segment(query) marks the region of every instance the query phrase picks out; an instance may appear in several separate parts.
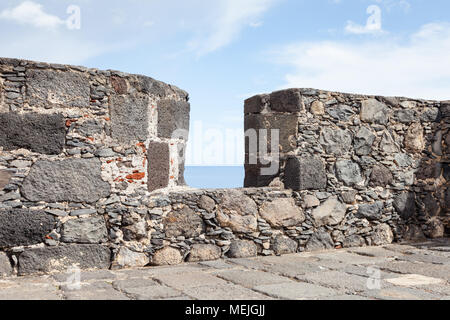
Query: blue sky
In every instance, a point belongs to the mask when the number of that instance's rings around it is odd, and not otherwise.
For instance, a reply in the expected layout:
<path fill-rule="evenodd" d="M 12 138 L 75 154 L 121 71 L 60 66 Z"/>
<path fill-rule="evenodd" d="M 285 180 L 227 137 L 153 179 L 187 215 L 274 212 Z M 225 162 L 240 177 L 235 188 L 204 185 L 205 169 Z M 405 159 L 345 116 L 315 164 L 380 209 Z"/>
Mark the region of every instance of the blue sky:
<path fill-rule="evenodd" d="M 23 1 L 3 0 L 0 5 L 0 56 L 25 58 L 44 61 L 66 63 L 144 74 L 178 86 L 188 91 L 191 97 L 191 134 L 188 158 L 188 165 L 240 165 L 243 160 L 243 100 L 251 95 L 289 87 L 311 87 L 346 92 L 442 99 L 450 99 L 450 2 L 446 0 L 216 0 L 158 0 L 138 1 L 43 0 Z M 64 21 L 71 15 L 66 12 L 69 5 L 77 5 L 80 9 L 81 24 L 79 29 L 68 29 Z"/>

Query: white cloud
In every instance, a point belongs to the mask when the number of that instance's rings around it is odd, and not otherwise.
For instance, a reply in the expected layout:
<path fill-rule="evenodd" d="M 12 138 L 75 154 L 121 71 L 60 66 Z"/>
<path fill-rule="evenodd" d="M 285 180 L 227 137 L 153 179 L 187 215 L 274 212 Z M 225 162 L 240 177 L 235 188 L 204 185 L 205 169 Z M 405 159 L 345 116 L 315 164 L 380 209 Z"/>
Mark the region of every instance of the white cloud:
<path fill-rule="evenodd" d="M 20 24 L 25 24 L 40 28 L 54 28 L 65 23 L 65 22 L 58 17 L 47 13 L 44 11 L 42 5 L 39 4 L 32 1 L 24 1 L 16 7 L 11 9 L 6 9 L 0 12 L 0 19 L 8 20 L 13 21 Z"/>
<path fill-rule="evenodd" d="M 211 20 L 207 21 L 207 25 L 202 25 L 201 28 L 207 31 L 189 43 L 190 49 L 196 51 L 200 56 L 217 50 L 231 43 L 240 33 L 245 26 L 259 26 L 261 22 L 254 24 L 254 21 L 259 19 L 263 13 L 267 11 L 278 0 L 218 0 L 213 3 L 213 7 L 210 13 Z"/>
<path fill-rule="evenodd" d="M 314 42 L 291 44 L 273 53 L 275 62 L 290 66 L 294 70 L 286 75 L 284 87 L 311 87 L 328 90 L 368 94 L 406 96 L 417 98 L 440 99 L 450 99 L 450 60 L 448 56 L 450 49 L 450 23 L 431 23 L 421 27 L 418 31 L 411 35 L 406 39 L 386 39 L 357 42 L 318 41 Z"/>

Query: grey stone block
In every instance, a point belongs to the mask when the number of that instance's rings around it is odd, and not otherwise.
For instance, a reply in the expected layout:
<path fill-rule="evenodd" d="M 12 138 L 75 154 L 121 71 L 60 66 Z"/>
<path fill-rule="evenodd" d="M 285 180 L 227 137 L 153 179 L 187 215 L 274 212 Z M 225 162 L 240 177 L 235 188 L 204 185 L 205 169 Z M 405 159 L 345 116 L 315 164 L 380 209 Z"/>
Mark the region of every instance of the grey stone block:
<path fill-rule="evenodd" d="M 0 145 L 7 151 L 23 148 L 35 152 L 45 154 L 58 154 L 62 152 L 65 142 L 65 126 L 64 117 L 60 114 L 43 114 L 31 113 L 23 115 L 19 115 L 14 113 L 2 113 L 0 116 Z"/>
<path fill-rule="evenodd" d="M 75 243 L 88 244 L 103 243 L 108 240 L 106 226 L 105 221 L 103 217 L 97 216 L 99 217 L 86 218 L 82 218 L 69 220 L 64 223 L 61 230 L 61 241 L 68 243 Z"/>
<path fill-rule="evenodd" d="M 311 157 L 307 158 L 297 157 L 290 157 L 285 167 L 285 187 L 298 191 L 301 190 L 316 190 L 325 189 L 327 186 L 327 178 L 324 164 L 320 158 Z"/>
<path fill-rule="evenodd" d="M 66 271 L 73 266 L 77 266 L 81 269 L 105 269 L 109 268 L 111 259 L 111 253 L 110 249 L 104 246 L 96 244 L 85 245 L 79 244 L 70 245 L 29 249 L 25 250 L 19 257 L 18 271 L 20 275 L 25 275 L 41 273 L 48 273 L 58 271 Z"/>
<path fill-rule="evenodd" d="M 386 125 L 388 123 L 390 114 L 389 115 L 390 109 L 385 104 L 375 99 L 369 99 L 362 102 L 361 113 L 361 120 L 365 122 L 378 124 L 382 125 Z"/>
<path fill-rule="evenodd" d="M 187 139 L 187 134 L 189 130 L 189 124 L 190 104 L 185 101 L 177 101 L 169 99 L 165 99 L 158 102 L 157 111 L 158 109 L 158 137 L 163 138 L 174 138 L 176 139 L 183 138 Z M 180 131 L 177 130 L 184 130 Z"/>
<path fill-rule="evenodd" d="M 302 97 L 299 89 L 289 89 L 287 90 L 278 91 L 271 93 L 270 98 L 271 111 L 284 112 L 300 112 L 302 109 Z"/>
<path fill-rule="evenodd" d="M 298 117 L 296 114 L 250 114 L 245 116 L 244 123 L 245 131 L 252 129 L 256 132 L 258 138 L 257 142 L 250 139 L 246 138 L 246 154 L 252 153 L 251 152 L 249 143 L 256 143 L 260 154 L 264 152 L 266 153 L 271 152 L 272 130 L 278 130 L 279 134 L 279 146 L 280 152 L 284 152 L 284 153 L 292 151 L 297 147 Z M 263 138 L 259 133 L 259 129 L 267 129 L 267 150 L 259 150 L 259 141 Z"/>
<path fill-rule="evenodd" d="M 348 130 L 344 130 L 337 128 L 324 128 L 321 132 L 320 138 L 320 142 L 323 147 L 328 154 L 332 154 L 336 156 L 340 156 L 348 152 L 352 143 L 352 133 Z"/>
<path fill-rule="evenodd" d="M 377 220 L 381 218 L 383 211 L 382 211 L 384 207 L 384 203 L 380 201 L 379 201 L 372 204 L 364 204 L 359 206 L 356 216 L 359 218 L 364 218 L 370 220 Z"/>
<path fill-rule="evenodd" d="M 150 142 L 148 149 L 148 189 L 150 192 L 159 189 L 167 187 L 169 183 L 170 169 L 170 152 L 168 143 L 158 142 Z"/>
<path fill-rule="evenodd" d="M 307 243 L 305 247 L 306 251 L 316 251 L 321 250 L 330 249 L 334 248 L 334 244 L 332 239 L 329 233 L 324 231 L 318 231 L 312 235 Z"/>
<path fill-rule="evenodd" d="M 111 131 L 112 137 L 123 143 L 137 141 L 145 141 L 148 136 L 149 117 L 148 117 L 150 105 L 149 97 L 144 95 L 128 95 L 124 96 L 115 94 L 110 96 Z"/>
<path fill-rule="evenodd" d="M 363 181 L 361 170 L 358 164 L 349 160 L 341 160 L 336 162 L 336 175 L 339 180 L 343 182 L 347 186 L 352 186 L 357 184 Z"/>
<path fill-rule="evenodd" d="M 376 138 L 376 136 L 372 131 L 365 127 L 362 127 L 357 133 L 354 140 L 354 146 L 356 154 L 362 156 L 369 155 L 372 150 L 372 147 L 374 142 Z"/>
<path fill-rule="evenodd" d="M 77 72 L 62 72 L 54 70 L 32 69 L 26 71 L 27 100 L 30 105 L 36 107 L 72 107 L 87 108 L 90 104 L 90 87 L 89 78 L 86 74 Z"/>
<path fill-rule="evenodd" d="M 4 210 L 0 210 L 0 248 L 9 248 L 19 246 L 38 244 L 44 242 L 44 237 L 50 233 L 56 227 L 56 218 L 40 210 L 18 209 L 6 209 Z"/>
<path fill-rule="evenodd" d="M 393 203 L 394 207 L 401 216 L 404 219 L 408 219 L 414 216 L 416 212 L 416 210 L 415 193 L 411 192 L 401 192 L 395 199 Z"/>
<path fill-rule="evenodd" d="M 86 202 L 91 203 L 103 198 L 109 197 L 110 191 L 110 185 L 101 178 L 101 162 L 97 159 L 69 159 L 60 161 L 49 161 L 41 160 L 36 162 L 32 167 L 22 186 L 22 195 L 27 199 L 31 201 L 61 202 L 65 201 L 78 202 Z"/>

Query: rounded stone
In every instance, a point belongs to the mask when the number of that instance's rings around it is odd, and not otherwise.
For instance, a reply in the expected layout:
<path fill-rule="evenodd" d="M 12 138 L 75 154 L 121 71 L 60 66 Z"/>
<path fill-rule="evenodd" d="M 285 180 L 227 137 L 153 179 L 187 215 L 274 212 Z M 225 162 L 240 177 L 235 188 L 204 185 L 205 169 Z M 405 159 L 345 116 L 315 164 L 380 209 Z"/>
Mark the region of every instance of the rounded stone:
<path fill-rule="evenodd" d="M 166 247 L 164 248 L 156 251 L 153 256 L 151 260 L 151 264 L 155 266 L 159 266 L 174 265 L 180 264 L 183 262 L 183 258 L 179 250 L 176 249 L 171 247 Z"/>
<path fill-rule="evenodd" d="M 232 240 L 228 253 L 227 251 L 227 256 L 230 258 L 242 258 L 253 257 L 257 256 L 257 248 L 256 244 L 252 241 L 246 240 L 234 240 L 233 242 Z"/>
<path fill-rule="evenodd" d="M 216 260 L 221 258 L 222 251 L 221 251 L 220 247 L 217 246 L 212 244 L 194 244 L 191 249 L 187 259 L 188 262 L 194 262 L 207 261 Z"/>

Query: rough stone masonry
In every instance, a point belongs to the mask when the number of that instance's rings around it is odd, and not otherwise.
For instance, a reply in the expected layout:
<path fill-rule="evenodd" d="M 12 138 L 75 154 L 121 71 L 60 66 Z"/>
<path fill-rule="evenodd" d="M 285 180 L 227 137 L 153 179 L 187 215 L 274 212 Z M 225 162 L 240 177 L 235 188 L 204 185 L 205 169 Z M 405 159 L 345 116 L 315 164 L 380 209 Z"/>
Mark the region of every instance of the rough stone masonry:
<path fill-rule="evenodd" d="M 280 172 L 272 176 L 260 176 L 260 164 L 246 164 L 245 189 L 205 190 L 175 187 L 184 185 L 184 151 L 189 123 L 188 94 L 180 89 L 144 76 L 72 66 L 41 63 L 14 59 L 0 59 L 0 275 L 16 274 L 21 275 L 66 271 L 74 267 L 100 269 L 167 265 L 232 257 L 236 258 L 260 255 L 276 255 L 333 248 L 386 244 L 395 241 L 445 236 L 449 225 L 448 159 L 450 103 L 443 102 L 350 95 L 307 89 L 295 89 L 249 98 L 245 104 L 245 124 L 247 129 L 280 129 Z"/>

